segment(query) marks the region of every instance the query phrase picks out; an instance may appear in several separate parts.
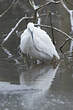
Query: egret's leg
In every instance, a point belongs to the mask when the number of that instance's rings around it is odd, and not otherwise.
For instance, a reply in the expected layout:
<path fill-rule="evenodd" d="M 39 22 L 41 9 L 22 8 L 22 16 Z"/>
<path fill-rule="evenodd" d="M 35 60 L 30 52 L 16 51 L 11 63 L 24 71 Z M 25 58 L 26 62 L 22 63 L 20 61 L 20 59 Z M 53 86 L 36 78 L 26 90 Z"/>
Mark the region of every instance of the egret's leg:
<path fill-rule="evenodd" d="M 52 60 L 50 61 L 50 65 L 51 63 L 54 67 L 58 66 L 56 65 L 61 61 L 59 60 L 54 56 Z"/>

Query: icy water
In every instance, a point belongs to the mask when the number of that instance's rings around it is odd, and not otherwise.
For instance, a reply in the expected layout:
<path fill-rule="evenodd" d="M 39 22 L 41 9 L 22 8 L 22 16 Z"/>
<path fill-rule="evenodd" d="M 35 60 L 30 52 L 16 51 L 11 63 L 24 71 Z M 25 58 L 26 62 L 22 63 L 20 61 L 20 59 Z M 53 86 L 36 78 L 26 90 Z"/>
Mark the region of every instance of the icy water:
<path fill-rule="evenodd" d="M 58 32 L 54 31 L 54 35 L 56 43 L 56 47 L 59 53 L 61 58 L 60 62 L 56 65 L 50 64 L 32 64 L 24 63 L 22 58 L 21 57 L 18 53 L 18 49 L 19 41 L 20 40 L 15 33 L 8 40 L 2 48 L 0 45 L 0 110 L 73 110 L 73 55 L 69 53 L 71 46 L 70 48 L 71 43 L 69 41 L 63 49 L 64 55 L 60 52 L 59 48 L 65 39 L 65 36 L 62 34 Z M 7 15 L 0 19 L 0 41 L 1 43 L 3 39 L 7 34 L 9 31 L 10 33 L 11 28 L 14 27 L 19 18 L 20 18 L 25 14 L 27 14 L 29 16 L 32 14 L 33 10 L 25 0 L 24 5 L 21 1 L 18 5 L 17 3 L 17 8 L 13 8 Z M 71 31 L 70 17 L 68 13 L 65 10 L 60 4 L 56 6 L 56 5 L 51 4 L 46 10 L 46 8 L 41 11 L 40 13 L 46 13 L 46 11 L 51 9 L 51 10 L 53 13 L 52 18 L 53 26 L 57 27 L 67 33 L 70 34 L 72 30 Z M 50 18 L 47 16 L 43 17 L 41 17 L 41 24 L 45 24 L 50 25 Z M 17 30 L 20 32 L 21 31 L 26 27 L 26 23 L 29 21 L 24 21 Z M 51 30 L 49 29 L 43 28 L 50 34 L 50 35 L 52 39 Z M 42 0 L 40 0 L 40 4 L 43 4 Z M 6 5 L 4 4 L 5 6 L 9 6 L 6 4 Z M 21 7 L 22 5 L 23 7 L 22 9 Z M 2 7 L 3 4 L 1 4 Z M 26 10 L 23 9 L 27 8 L 26 9 Z M 20 9 L 19 8 L 20 5 Z M 52 6 L 52 10 L 51 8 Z"/>

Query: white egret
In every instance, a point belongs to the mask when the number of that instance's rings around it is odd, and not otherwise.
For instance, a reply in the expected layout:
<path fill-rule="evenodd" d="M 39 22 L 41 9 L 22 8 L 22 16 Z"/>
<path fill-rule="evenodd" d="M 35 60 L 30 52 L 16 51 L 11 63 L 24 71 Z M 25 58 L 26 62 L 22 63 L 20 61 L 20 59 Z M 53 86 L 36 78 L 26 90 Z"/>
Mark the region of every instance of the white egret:
<path fill-rule="evenodd" d="M 28 23 L 27 27 L 24 31 L 21 36 L 20 47 L 21 52 L 37 59 L 44 61 L 45 60 L 49 60 L 53 59 L 54 56 L 56 59 L 60 59 L 60 58 L 53 43 L 52 43 L 51 39 L 47 33 L 43 30 L 39 28 L 34 26 L 34 24 L 30 22 L 31 23 Z"/>

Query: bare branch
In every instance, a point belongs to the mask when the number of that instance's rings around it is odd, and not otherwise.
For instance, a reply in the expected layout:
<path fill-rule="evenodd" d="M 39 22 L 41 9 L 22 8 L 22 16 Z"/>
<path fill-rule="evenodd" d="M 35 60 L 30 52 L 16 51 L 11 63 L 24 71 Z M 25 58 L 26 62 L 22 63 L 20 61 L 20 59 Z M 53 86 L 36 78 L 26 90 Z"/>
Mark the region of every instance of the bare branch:
<path fill-rule="evenodd" d="M 43 13 L 45 14 L 40 14 L 38 18 L 45 16 L 46 16 L 50 15 L 48 14 Z"/>
<path fill-rule="evenodd" d="M 15 0 L 13 0 L 9 7 L 1 14 L 0 15 L 0 19 L 2 17 L 11 9 L 15 2 Z"/>
<path fill-rule="evenodd" d="M 67 38 L 60 47 L 60 51 L 63 53 L 62 49 L 65 45 L 65 44 L 71 39 Z"/>
<path fill-rule="evenodd" d="M 59 0 L 61 1 L 61 3 L 66 10 L 66 11 L 70 13 L 70 9 L 66 6 L 63 0 Z"/>
<path fill-rule="evenodd" d="M 39 6 L 36 10 L 36 11 L 40 10 L 40 9 L 45 7 L 46 6 L 51 3 L 55 3 L 56 4 L 60 3 L 60 1 L 57 1 L 57 2 L 53 0 L 50 0 L 50 1 L 43 5 Z"/>
<path fill-rule="evenodd" d="M 51 3 L 55 3 L 56 4 L 60 3 L 60 1 L 57 1 L 51 0 L 43 5 L 39 6 L 35 6 L 35 5 L 34 1 L 30 0 L 29 1 L 30 4 L 36 12 L 37 14 L 37 10 L 38 11 L 46 6 Z"/>
<path fill-rule="evenodd" d="M 68 38 L 71 40 L 73 40 L 73 38 L 69 35 L 61 30 L 55 27 L 52 27 L 53 29 L 63 34 Z M 34 24 L 36 25 L 34 26 L 39 26 L 47 28 L 51 28 L 51 26 L 43 25 Z"/>
<path fill-rule="evenodd" d="M 12 34 L 16 29 L 23 20 L 29 19 L 33 19 L 33 17 L 22 17 L 17 23 L 14 27 L 15 28 L 11 28 L 13 29 L 8 33 L 7 37 L 3 40 L 2 44 L 4 44 Z"/>
<path fill-rule="evenodd" d="M 33 9 L 35 10 L 40 6 L 36 6 L 34 2 L 34 0 L 29 0 L 29 2 Z"/>
<path fill-rule="evenodd" d="M 73 6 L 73 3 L 68 0 L 66 1 L 69 5 Z"/>
<path fill-rule="evenodd" d="M 1 46 L 3 50 L 8 56 L 8 58 L 12 58 L 13 56 L 11 52 L 5 48 L 6 47 Z M 17 63 L 15 64 L 20 64 L 19 61 L 15 58 L 12 59 Z"/>
<path fill-rule="evenodd" d="M 50 23 L 51 27 L 52 39 L 54 46 L 55 44 L 55 42 L 53 29 L 52 18 L 52 13 L 50 11 Z"/>
<path fill-rule="evenodd" d="M 29 19 L 33 19 L 33 17 L 22 17 L 14 27 L 9 33 L 5 39 L 3 40 L 2 44 L 4 44 L 12 34 L 16 29 L 23 20 Z M 63 34 L 68 38 L 72 40 L 73 40 L 73 38 L 66 33 L 59 29 L 55 27 L 52 27 L 53 29 Z M 51 28 L 51 26 L 43 25 L 35 24 L 35 26 L 39 26 L 47 28 Z"/>
<path fill-rule="evenodd" d="M 45 25 L 39 25 L 39 26 L 47 28 L 52 28 L 57 31 L 65 35 L 67 38 L 60 47 L 60 51 L 63 52 L 62 49 L 69 40 L 73 40 L 73 38 L 66 33 L 59 29 L 58 28 Z M 37 26 L 37 24 L 34 25 Z"/>

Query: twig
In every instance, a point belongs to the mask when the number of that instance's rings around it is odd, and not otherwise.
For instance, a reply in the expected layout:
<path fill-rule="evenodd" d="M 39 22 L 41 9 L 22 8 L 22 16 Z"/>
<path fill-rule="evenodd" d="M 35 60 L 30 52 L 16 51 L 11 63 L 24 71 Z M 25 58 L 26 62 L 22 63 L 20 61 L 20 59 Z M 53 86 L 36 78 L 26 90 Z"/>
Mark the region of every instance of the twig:
<path fill-rule="evenodd" d="M 0 13 L 0 18 L 4 16 L 12 7 L 14 4 L 16 0 L 13 0 L 9 7 L 1 14 Z"/>
<path fill-rule="evenodd" d="M 46 16 L 50 15 L 48 14 L 43 13 L 45 14 L 40 14 L 38 18 L 45 16 Z"/>
<path fill-rule="evenodd" d="M 71 2 L 68 1 L 70 0 L 66 1 L 66 2 L 72 6 L 73 6 L 73 3 Z"/>
<path fill-rule="evenodd" d="M 1 46 L 3 50 L 8 56 L 10 58 L 14 57 L 13 56 L 11 52 L 5 48 L 6 47 Z M 15 58 L 12 59 L 17 63 L 15 64 L 20 64 L 20 62 Z"/>
<path fill-rule="evenodd" d="M 16 29 L 23 20 L 30 19 L 35 19 L 32 17 L 22 17 L 14 27 L 9 33 L 7 36 L 7 38 L 6 36 L 2 43 L 2 45 L 5 43 L 12 34 Z M 53 29 L 63 34 L 68 38 L 72 40 L 73 40 L 73 38 L 66 33 L 61 30 L 56 28 L 57 27 L 52 27 Z M 51 26 L 43 25 L 35 24 L 35 26 L 39 26 L 47 28 L 51 28 Z"/>
<path fill-rule="evenodd" d="M 32 1 L 33 0 L 29 0 L 30 5 L 33 7 L 34 11 L 34 19 L 36 20 L 37 19 L 37 15 L 38 11 L 46 6 L 51 3 L 55 3 L 56 4 L 60 3 L 60 1 L 57 1 L 57 2 L 53 0 L 51 0 L 43 5 L 39 6 L 36 6 L 34 2 L 34 0 Z"/>
<path fill-rule="evenodd" d="M 23 20 L 29 19 L 33 19 L 33 17 L 22 17 L 17 23 L 14 27 L 15 28 L 11 28 L 13 29 L 8 33 L 7 38 L 6 36 L 2 43 L 3 45 L 12 34 L 16 29 Z"/>
<path fill-rule="evenodd" d="M 34 2 L 34 0 L 29 0 L 30 5 L 33 7 L 34 11 L 34 17 L 33 15 L 35 22 L 36 23 L 40 24 L 40 20 L 39 13 L 35 10 L 40 7 L 38 6 L 36 6 Z"/>
<path fill-rule="evenodd" d="M 73 25 L 73 18 L 72 13 L 73 15 L 73 10 L 70 10 L 65 4 L 63 0 L 61 0 L 61 3 L 66 10 L 70 15 L 71 25 L 71 29 L 73 32 L 73 27 L 72 29 Z M 60 49 L 62 53 L 62 50 L 63 46 L 70 40 L 69 38 L 65 40 L 60 48 Z"/>
<path fill-rule="evenodd" d="M 53 41 L 54 46 L 55 44 L 55 42 L 53 30 L 52 18 L 52 13 L 50 11 L 50 20 L 51 30 Z"/>
<path fill-rule="evenodd" d="M 66 10 L 66 11 L 70 13 L 70 9 L 66 6 L 63 0 L 59 0 L 61 1 L 61 3 Z"/>
<path fill-rule="evenodd" d="M 34 0 L 29 0 L 29 2 L 33 9 L 35 10 L 39 7 L 35 5 Z"/>
<path fill-rule="evenodd" d="M 66 33 L 59 29 L 55 27 L 52 27 L 53 29 L 63 34 L 68 38 L 71 40 L 73 40 L 73 38 Z M 40 26 L 46 28 L 51 28 L 51 26 L 43 25 L 34 24 L 36 25 L 34 26 Z"/>
<path fill-rule="evenodd" d="M 63 53 L 62 49 L 65 45 L 65 44 L 71 39 L 67 38 L 60 47 L 60 51 Z"/>
<path fill-rule="evenodd" d="M 40 9 L 45 7 L 46 6 L 51 3 L 56 3 L 57 4 L 61 2 L 59 1 L 57 1 L 51 0 L 43 5 L 39 6 L 36 7 L 34 1 L 30 0 L 29 1 L 30 5 L 32 6 L 35 11 L 41 10 Z"/>
<path fill-rule="evenodd" d="M 60 49 L 61 53 L 62 51 L 62 49 L 65 44 L 70 40 L 73 40 L 73 38 L 66 33 L 59 29 L 55 27 L 52 27 L 52 28 L 57 31 L 65 35 L 67 38 L 61 46 Z M 41 27 L 50 28 L 51 28 L 51 26 L 44 25 L 40 25 Z M 34 25 L 37 26 L 37 24 Z"/>
<path fill-rule="evenodd" d="M 51 3 L 56 3 L 57 4 L 61 2 L 59 1 L 57 1 L 57 2 L 53 0 L 50 0 L 50 1 L 43 5 L 39 6 L 36 10 L 36 11 L 40 10 L 40 9 L 45 7 L 46 6 Z"/>

